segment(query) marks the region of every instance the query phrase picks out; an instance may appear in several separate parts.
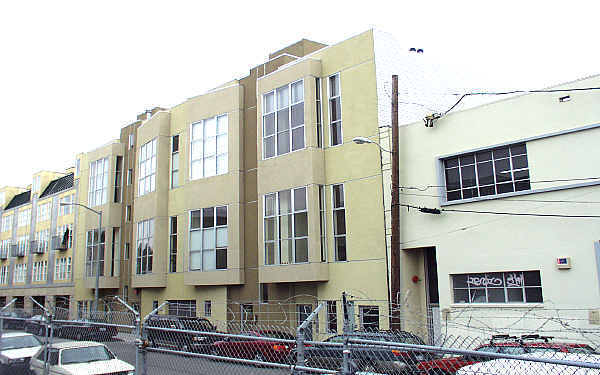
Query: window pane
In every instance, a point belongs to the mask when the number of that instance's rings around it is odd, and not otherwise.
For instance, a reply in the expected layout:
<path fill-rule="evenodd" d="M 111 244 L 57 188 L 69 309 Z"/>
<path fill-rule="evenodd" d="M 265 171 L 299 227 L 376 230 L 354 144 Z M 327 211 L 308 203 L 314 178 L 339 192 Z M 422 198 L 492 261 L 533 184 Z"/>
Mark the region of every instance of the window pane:
<path fill-rule="evenodd" d="M 333 188 L 334 208 L 337 208 L 344 207 L 344 198 L 343 185 L 334 185 Z"/>
<path fill-rule="evenodd" d="M 528 272 L 523 272 L 524 280 L 524 285 L 529 286 L 541 286 L 541 282 L 540 273 L 539 271 L 526 271 Z"/>
<path fill-rule="evenodd" d="M 291 85 L 292 89 L 292 103 L 296 103 L 302 101 L 303 101 L 303 92 L 304 90 L 302 81 L 294 83 Z"/>
<path fill-rule="evenodd" d="M 213 155 L 212 157 L 205 158 L 204 171 L 204 176 L 207 177 L 214 176 L 216 173 L 216 159 Z"/>
<path fill-rule="evenodd" d="M 515 182 L 515 191 L 519 191 L 528 190 L 530 189 L 530 184 L 529 180 L 523 180 Z"/>
<path fill-rule="evenodd" d="M 342 127 L 341 122 L 336 122 L 338 123 L 331 124 L 331 144 L 333 145 L 337 145 L 342 144 L 343 140 L 342 139 Z"/>
<path fill-rule="evenodd" d="M 216 134 L 216 122 L 215 118 L 212 118 L 204 120 L 204 137 L 214 137 Z"/>
<path fill-rule="evenodd" d="M 202 160 L 196 160 L 192 162 L 192 178 L 194 179 L 199 178 L 203 176 L 203 164 Z"/>
<path fill-rule="evenodd" d="M 488 302 L 491 303 L 504 303 L 505 301 L 504 288 L 491 288 L 489 289 L 488 290 Z"/>
<path fill-rule="evenodd" d="M 284 86 L 284 87 L 279 88 L 276 90 L 277 98 L 277 109 L 286 108 L 289 104 L 289 91 L 288 86 Z"/>
<path fill-rule="evenodd" d="M 265 216 L 271 216 L 275 215 L 276 194 L 270 194 L 265 196 Z"/>
<path fill-rule="evenodd" d="M 531 303 L 539 302 L 543 302 L 542 289 L 538 287 L 533 287 L 535 288 L 525 288 L 526 302 Z"/>
<path fill-rule="evenodd" d="M 217 134 L 226 134 L 228 131 L 228 116 L 226 115 L 222 115 L 217 118 Z"/>
<path fill-rule="evenodd" d="M 458 158 L 456 157 L 454 158 L 448 159 L 444 161 L 445 167 L 446 168 L 450 168 L 457 167 L 458 165 Z"/>
<path fill-rule="evenodd" d="M 497 193 L 499 194 L 513 191 L 513 185 L 512 183 L 509 183 L 505 184 L 498 184 L 497 187 Z"/>
<path fill-rule="evenodd" d="M 292 130 L 292 151 L 303 149 L 305 145 L 304 144 L 304 127 L 302 126 L 303 127 L 299 127 Z"/>
<path fill-rule="evenodd" d="M 484 152 L 480 152 L 476 153 L 476 160 L 477 162 L 488 161 L 492 159 L 492 155 L 491 151 L 482 151 Z"/>
<path fill-rule="evenodd" d="M 486 162 L 482 163 L 478 163 L 477 166 L 477 171 L 478 175 L 479 185 L 489 185 L 494 183 L 493 167 L 491 162 Z"/>
<path fill-rule="evenodd" d="M 280 110 L 277 113 L 277 131 L 280 132 L 287 130 L 289 130 L 290 126 L 289 117 L 289 110 L 290 109 L 287 108 Z"/>
<path fill-rule="evenodd" d="M 344 234 L 346 233 L 345 216 L 345 210 L 336 210 L 338 211 L 334 211 L 334 233 L 337 235 Z"/>
<path fill-rule="evenodd" d="M 292 237 L 292 215 L 285 215 L 280 217 L 279 224 L 279 232 L 280 238 L 284 238 L 283 239 Z"/>
<path fill-rule="evenodd" d="M 270 241 L 275 240 L 275 228 L 276 218 L 268 218 L 264 220 L 264 229 L 265 241 Z"/>
<path fill-rule="evenodd" d="M 287 153 L 291 152 L 290 151 L 290 146 L 289 131 L 285 131 L 287 132 L 278 133 L 277 138 L 277 154 L 279 155 Z"/>
<path fill-rule="evenodd" d="M 293 106 L 292 105 L 291 114 L 291 126 L 294 127 L 304 124 L 304 103 L 300 103 Z"/>
<path fill-rule="evenodd" d="M 291 212 L 291 193 L 289 190 L 285 190 L 278 193 L 279 199 L 279 214 L 286 214 Z"/>
<path fill-rule="evenodd" d="M 469 302 L 468 291 L 467 289 L 455 289 L 454 292 L 454 303 L 467 303 Z"/>
<path fill-rule="evenodd" d="M 217 157 L 217 174 L 223 174 L 227 173 L 228 167 L 228 156 L 226 153 L 225 155 L 221 155 Z"/>
<path fill-rule="evenodd" d="M 216 137 L 209 137 L 211 138 L 206 138 L 204 144 L 204 155 L 208 156 L 216 154 Z"/>
<path fill-rule="evenodd" d="M 201 259 L 202 253 L 200 252 L 193 252 L 195 253 L 190 253 L 190 269 L 194 270 L 198 270 L 202 268 L 202 257 Z"/>
<path fill-rule="evenodd" d="M 454 168 L 450 169 L 446 169 L 446 188 L 448 191 L 461 189 L 460 188 L 460 180 L 459 169 L 457 168 Z"/>
<path fill-rule="evenodd" d="M 274 112 L 274 93 L 272 92 L 264 95 L 263 109 L 264 113 Z"/>
<path fill-rule="evenodd" d="M 223 206 L 219 207 L 216 207 L 216 211 L 217 219 L 216 225 L 219 226 L 227 225 L 227 206 Z"/>
<path fill-rule="evenodd" d="M 263 137 L 269 136 L 275 134 L 275 113 L 271 113 L 263 117 L 263 127 L 264 125 L 263 132 L 264 132 Z"/>
<path fill-rule="evenodd" d="M 281 264 L 290 264 L 292 261 L 292 240 L 281 240 L 280 243 L 280 256 Z"/>
<path fill-rule="evenodd" d="M 474 154 L 469 154 L 461 156 L 460 157 L 460 165 L 462 166 L 474 164 L 475 160 L 474 158 Z"/>
<path fill-rule="evenodd" d="M 298 213 L 294 214 L 294 221 L 295 219 L 294 226 L 295 236 L 298 237 L 308 236 L 308 214 L 309 213 L 306 212 L 302 213 Z"/>
<path fill-rule="evenodd" d="M 486 292 L 484 288 L 478 288 L 476 289 L 471 289 L 469 290 L 470 298 L 470 302 L 473 303 L 486 303 L 487 299 L 486 298 Z"/>
<path fill-rule="evenodd" d="M 228 245 L 228 232 L 227 228 L 217 228 L 217 247 L 227 247 Z"/>
<path fill-rule="evenodd" d="M 294 190 L 294 211 L 306 210 L 306 188 L 302 187 L 304 188 L 299 188 Z"/>
<path fill-rule="evenodd" d="M 308 262 L 308 239 L 300 239 L 295 241 L 295 255 L 296 257 L 295 262 L 298 263 Z"/>
<path fill-rule="evenodd" d="M 216 269 L 226 269 L 227 267 L 227 249 L 217 249 L 216 252 Z"/>
<path fill-rule="evenodd" d="M 515 145 L 511 145 L 510 148 L 511 155 L 517 155 L 526 154 L 526 145 L 524 144 L 519 144 Z"/>
<path fill-rule="evenodd" d="M 494 159 L 506 158 L 509 157 L 509 151 L 508 147 L 503 147 L 505 148 L 501 148 L 494 150 L 493 151 L 493 155 Z"/>
<path fill-rule="evenodd" d="M 461 171 L 462 185 L 463 188 L 476 186 L 475 173 L 475 167 L 474 165 L 471 165 L 467 166 L 461 167 Z"/>
<path fill-rule="evenodd" d="M 192 124 L 192 140 L 196 140 L 204 138 L 203 137 L 203 129 L 202 122 L 200 122 Z"/>
<path fill-rule="evenodd" d="M 339 76 L 337 75 L 335 75 L 330 77 L 329 78 L 330 96 L 335 96 L 339 95 Z"/>
<path fill-rule="evenodd" d="M 274 264 L 275 262 L 275 252 L 274 247 L 275 249 L 275 244 L 273 243 L 266 243 L 265 246 L 265 263 L 268 264 Z"/>
<path fill-rule="evenodd" d="M 347 260 L 346 247 L 346 238 L 344 237 L 336 237 L 335 240 L 335 246 L 337 261 L 345 261 Z"/>
<path fill-rule="evenodd" d="M 199 210 L 195 210 L 197 211 L 191 211 L 190 216 L 191 214 L 191 229 L 196 229 L 200 228 L 201 211 Z"/>
<path fill-rule="evenodd" d="M 519 169 L 526 168 L 528 167 L 527 156 L 525 155 L 522 155 L 518 156 L 512 157 L 513 169 Z"/>
<path fill-rule="evenodd" d="M 478 196 L 478 192 L 477 188 L 470 188 L 468 189 L 464 189 L 462 190 L 463 198 L 464 199 L 476 197 Z"/>
<path fill-rule="evenodd" d="M 216 269 L 216 251 L 214 250 L 204 250 L 202 254 L 203 254 L 203 269 L 206 270 L 212 270 Z"/>
<path fill-rule="evenodd" d="M 529 179 L 529 171 L 526 169 L 522 170 L 513 172 L 513 176 L 515 180 Z"/>
<path fill-rule="evenodd" d="M 226 133 L 225 135 L 221 135 L 217 137 L 217 153 L 219 154 L 226 153 L 228 150 L 228 139 Z"/>
<path fill-rule="evenodd" d="M 481 187 L 479 190 L 480 195 L 483 196 L 496 194 L 495 186 L 493 185 L 489 185 L 491 186 Z"/>
<path fill-rule="evenodd" d="M 342 120 L 341 119 L 341 106 L 340 99 L 339 97 L 330 100 L 330 121 L 331 123 Z"/>
<path fill-rule="evenodd" d="M 203 250 L 212 249 L 216 248 L 215 247 L 215 230 L 213 229 L 205 229 L 207 230 L 203 230 Z"/>
<path fill-rule="evenodd" d="M 275 136 L 271 136 L 271 137 L 264 139 L 264 156 L 265 158 L 269 158 L 275 156 Z"/>
<path fill-rule="evenodd" d="M 203 212 L 202 227 L 205 228 L 210 228 L 214 226 L 215 217 L 214 216 L 214 210 L 211 206 L 211 208 L 205 208 L 202 210 Z"/>
<path fill-rule="evenodd" d="M 523 302 L 523 289 L 521 288 L 507 288 L 508 302 Z"/>

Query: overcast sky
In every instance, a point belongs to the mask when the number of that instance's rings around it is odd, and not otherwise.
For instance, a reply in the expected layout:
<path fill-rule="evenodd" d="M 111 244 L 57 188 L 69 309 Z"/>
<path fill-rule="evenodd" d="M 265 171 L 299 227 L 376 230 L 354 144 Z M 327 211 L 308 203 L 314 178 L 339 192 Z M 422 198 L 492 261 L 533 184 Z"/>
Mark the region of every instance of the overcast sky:
<path fill-rule="evenodd" d="M 527 89 L 540 88 L 600 72 L 600 51 L 598 19 L 600 3 L 593 1 L 391 1 L 387 2 L 319 1 L 163 1 L 59 1 L 3 1 L 0 10 L 0 104 L 2 111 L 0 126 L 0 186 L 24 186 L 31 183 L 31 175 L 40 170 L 62 171 L 73 164 L 76 154 L 94 149 L 118 137 L 120 128 L 134 121 L 137 114 L 155 106 L 170 107 L 227 81 L 247 75 L 250 68 L 265 61 L 269 53 L 304 38 L 329 44 L 338 42 L 373 27 L 392 33 L 403 44 L 421 48 L 438 63 L 474 76 L 476 87 L 494 89 Z"/>

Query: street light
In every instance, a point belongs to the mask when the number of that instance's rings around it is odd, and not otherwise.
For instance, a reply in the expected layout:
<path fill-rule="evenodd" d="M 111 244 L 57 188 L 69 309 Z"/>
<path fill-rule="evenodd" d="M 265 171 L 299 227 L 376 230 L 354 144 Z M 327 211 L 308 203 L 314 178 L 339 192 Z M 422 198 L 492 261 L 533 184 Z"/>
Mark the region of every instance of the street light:
<path fill-rule="evenodd" d="M 93 209 L 82 204 L 74 203 L 67 203 L 61 202 L 59 206 L 79 206 L 84 208 L 98 215 L 98 228 L 96 248 L 96 267 L 95 284 L 94 307 L 95 312 L 98 310 L 99 292 L 99 285 L 100 263 L 100 241 L 101 233 L 102 213 L 101 211 L 97 211 Z"/>
<path fill-rule="evenodd" d="M 353 142 L 360 145 L 361 144 L 374 144 L 378 146 L 382 151 L 392 154 L 393 152 L 388 150 L 383 147 L 377 142 L 365 137 L 356 137 L 352 139 Z"/>

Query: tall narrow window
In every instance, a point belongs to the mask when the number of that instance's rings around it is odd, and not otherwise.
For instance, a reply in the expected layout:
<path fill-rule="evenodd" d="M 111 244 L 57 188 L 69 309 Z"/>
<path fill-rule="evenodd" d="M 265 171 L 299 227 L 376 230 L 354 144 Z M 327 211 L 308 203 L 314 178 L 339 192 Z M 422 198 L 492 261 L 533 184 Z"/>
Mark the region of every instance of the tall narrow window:
<path fill-rule="evenodd" d="M 105 243 L 105 231 L 103 228 L 101 231 L 100 237 L 98 237 L 98 229 L 94 230 L 87 231 L 86 244 L 86 277 L 94 277 L 96 273 L 99 266 L 99 276 L 104 276 Z"/>
<path fill-rule="evenodd" d="M 46 203 L 38 205 L 37 210 L 36 221 L 39 222 L 46 221 L 50 219 L 50 203 Z"/>
<path fill-rule="evenodd" d="M 88 202 L 91 207 L 105 204 L 107 201 L 109 166 L 109 161 L 107 157 L 90 163 L 89 179 Z"/>
<path fill-rule="evenodd" d="M 344 184 L 340 184 L 338 185 L 333 185 L 332 189 L 333 193 L 333 223 L 335 254 L 335 261 L 347 261 L 346 242 L 346 230 L 345 209 Z"/>
<path fill-rule="evenodd" d="M 285 154 L 305 147 L 304 132 L 304 88 L 303 81 L 301 80 L 279 88 L 263 96 L 263 155 L 264 159 Z"/>
<path fill-rule="evenodd" d="M 66 205 L 61 205 L 60 208 L 60 213 L 62 216 L 71 214 L 73 210 L 73 206 L 71 204 L 74 200 L 74 196 L 75 195 L 72 194 L 65 196 L 60 199 L 60 203 L 64 203 Z"/>
<path fill-rule="evenodd" d="M 30 226 L 31 222 L 31 208 L 27 208 L 18 212 L 18 227 L 29 226 Z"/>
<path fill-rule="evenodd" d="M 172 149 L 171 162 L 171 188 L 175 188 L 179 186 L 179 134 L 172 137 L 171 147 Z"/>
<path fill-rule="evenodd" d="M 327 332 L 330 333 L 337 333 L 337 301 L 333 300 L 334 301 L 327 301 Z"/>
<path fill-rule="evenodd" d="M 264 197 L 264 234 L 265 264 L 278 264 L 301 263 L 308 262 L 308 217 L 306 193 L 306 187 L 296 188 L 297 189 L 286 190 L 275 193 L 269 194 Z"/>
<path fill-rule="evenodd" d="M 154 219 L 138 222 L 137 229 L 137 237 L 136 270 L 136 274 L 145 274 L 152 273 L 153 263 L 153 243 Z"/>
<path fill-rule="evenodd" d="M 321 262 L 327 262 L 327 246 L 326 225 L 326 210 L 325 193 L 325 189 L 323 185 L 319 185 L 319 200 L 320 222 L 320 230 Z"/>
<path fill-rule="evenodd" d="M 134 147 L 135 144 L 134 139 L 134 134 L 129 134 L 128 139 L 129 143 L 129 147 L 130 149 Z"/>
<path fill-rule="evenodd" d="M 227 269 L 227 263 L 228 232 L 227 221 L 227 206 L 212 207 L 190 212 L 190 270 L 204 270 Z"/>
<path fill-rule="evenodd" d="M 177 246 L 178 248 L 177 239 L 177 216 L 172 216 L 170 219 L 170 241 L 169 245 L 170 247 L 169 254 L 170 252 L 169 265 L 169 272 L 173 273 L 177 272 Z"/>
<path fill-rule="evenodd" d="M 212 313 L 212 304 L 211 300 L 205 300 L 204 303 L 204 313 L 205 317 L 211 317 Z"/>
<path fill-rule="evenodd" d="M 126 221 L 129 222 L 132 220 L 132 209 L 131 205 L 127 205 L 126 207 L 126 211 L 125 215 L 126 217 Z"/>
<path fill-rule="evenodd" d="M 2 216 L 2 225 L 1 230 L 2 232 L 6 232 L 12 229 L 12 220 L 13 216 L 11 215 L 6 215 Z"/>
<path fill-rule="evenodd" d="M 129 168 L 127 172 L 127 185 L 131 185 L 132 184 L 133 176 L 133 169 Z"/>
<path fill-rule="evenodd" d="M 157 140 L 156 138 L 144 144 L 140 149 L 139 164 L 138 196 L 142 196 L 148 193 L 155 191 L 156 177 L 156 166 Z"/>
<path fill-rule="evenodd" d="M 62 257 L 55 260 L 55 271 L 54 280 L 57 281 L 71 280 L 71 257 Z"/>
<path fill-rule="evenodd" d="M 130 243 L 128 242 L 125 243 L 123 259 L 125 260 L 129 260 L 130 256 Z"/>
<path fill-rule="evenodd" d="M 118 277 L 120 273 L 120 261 L 119 257 L 120 251 L 120 227 L 114 227 L 113 230 L 111 254 L 112 263 L 111 266 L 111 277 Z"/>
<path fill-rule="evenodd" d="M 8 265 L 7 265 L 0 267 L 0 284 L 7 284 L 8 282 Z"/>
<path fill-rule="evenodd" d="M 330 133 L 330 145 L 333 146 L 338 145 L 343 143 L 342 132 L 341 102 L 340 79 L 339 73 L 338 73 L 329 77 L 329 111 Z"/>
<path fill-rule="evenodd" d="M 66 225 L 57 226 L 56 236 L 58 237 L 58 242 L 57 244 L 60 249 L 65 249 L 72 248 L 73 244 L 73 235 L 72 224 L 64 224 Z"/>
<path fill-rule="evenodd" d="M 191 159 L 190 178 L 195 179 L 224 174 L 228 172 L 228 117 L 226 114 L 199 121 L 191 125 Z"/>
<path fill-rule="evenodd" d="M 114 193 L 113 202 L 116 203 L 120 203 L 121 199 L 122 174 L 122 170 L 123 158 L 122 156 L 117 156 L 116 158 L 115 169 L 115 175 L 113 189 L 114 189 Z"/>
<path fill-rule="evenodd" d="M 322 149 L 323 145 L 323 140 L 322 117 L 322 111 L 321 88 L 321 79 L 316 77 L 315 81 L 316 87 L 315 85 L 316 90 L 315 94 L 316 98 L 316 122 L 317 142 L 317 146 Z"/>

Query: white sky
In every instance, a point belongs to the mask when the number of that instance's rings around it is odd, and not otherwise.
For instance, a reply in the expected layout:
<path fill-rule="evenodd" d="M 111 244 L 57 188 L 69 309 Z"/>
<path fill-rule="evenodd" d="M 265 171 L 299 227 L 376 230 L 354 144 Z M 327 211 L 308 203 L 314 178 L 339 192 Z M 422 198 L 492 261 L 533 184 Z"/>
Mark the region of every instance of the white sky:
<path fill-rule="evenodd" d="M 393 34 L 403 45 L 421 48 L 439 64 L 452 66 L 461 76 L 474 75 L 474 87 L 492 89 L 527 89 L 540 88 L 600 72 L 600 51 L 598 19 L 600 3 L 595 1 L 425 1 L 296 1 L 162 1 L 2 1 L 0 9 L 0 186 L 23 186 L 31 183 L 31 175 L 40 170 L 62 170 L 73 165 L 76 153 L 91 150 L 117 137 L 121 127 L 134 121 L 137 114 L 154 106 L 170 107 L 229 80 L 246 76 L 250 68 L 265 61 L 269 53 L 303 38 L 332 44 L 374 27 Z"/>

